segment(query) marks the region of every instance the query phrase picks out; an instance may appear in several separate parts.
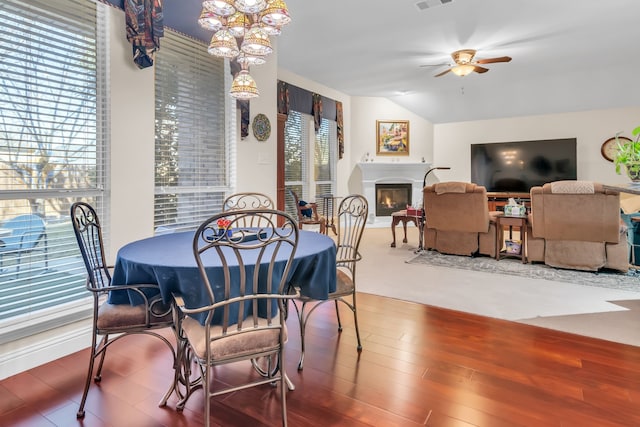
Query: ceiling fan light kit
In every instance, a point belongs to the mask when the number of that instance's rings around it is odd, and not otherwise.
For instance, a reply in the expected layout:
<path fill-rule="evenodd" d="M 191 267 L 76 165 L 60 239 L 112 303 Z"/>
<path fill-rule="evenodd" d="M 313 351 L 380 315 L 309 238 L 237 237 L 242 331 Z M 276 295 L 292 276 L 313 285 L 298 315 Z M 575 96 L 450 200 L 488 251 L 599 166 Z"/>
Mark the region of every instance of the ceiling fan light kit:
<path fill-rule="evenodd" d="M 451 72 L 452 72 L 458 76 L 463 77 L 469 74 L 474 71 L 474 66 L 469 64 L 463 64 L 461 65 L 457 65 L 451 68 Z"/>
<path fill-rule="evenodd" d="M 476 50 L 470 49 L 464 49 L 453 52 L 451 56 L 455 63 L 452 67 L 434 76 L 439 77 L 451 71 L 455 75 L 462 77 L 466 76 L 473 72 L 482 73 L 489 71 L 489 69 L 484 67 L 479 66 L 479 64 L 483 64 L 503 62 L 509 62 L 512 58 L 507 56 L 499 57 L 474 60 Z"/>

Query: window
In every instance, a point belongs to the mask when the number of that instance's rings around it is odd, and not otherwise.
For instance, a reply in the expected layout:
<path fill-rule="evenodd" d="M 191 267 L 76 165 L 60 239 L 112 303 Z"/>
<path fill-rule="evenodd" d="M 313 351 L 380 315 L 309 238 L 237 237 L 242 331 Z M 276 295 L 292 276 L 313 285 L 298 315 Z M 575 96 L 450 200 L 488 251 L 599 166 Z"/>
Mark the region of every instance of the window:
<path fill-rule="evenodd" d="M 337 148 L 337 122 L 332 120 L 322 119 L 321 126 L 315 135 L 314 154 L 314 169 L 315 191 L 316 195 L 325 194 L 334 194 L 336 185 L 335 180 L 335 175 Z"/>
<path fill-rule="evenodd" d="M 155 220 L 156 233 L 171 230 L 194 229 L 208 217 L 221 210 L 223 200 L 230 187 L 230 172 L 233 167 L 233 156 L 228 141 L 236 137 L 225 131 L 227 121 L 233 123 L 235 118 L 226 113 L 230 104 L 226 89 L 227 81 L 224 61 L 209 54 L 206 45 L 171 31 L 166 31 L 155 62 L 156 96 Z"/>
<path fill-rule="evenodd" d="M 334 194 L 336 186 L 335 178 L 337 135 L 337 125 L 335 121 L 322 119 L 320 128 L 317 133 L 313 130 L 313 116 L 295 111 L 290 111 L 285 124 L 285 187 L 294 191 L 302 201 L 314 201 L 316 195 L 325 194 Z M 286 211 L 295 216 L 297 215 L 293 199 L 286 193 Z"/>
<path fill-rule="evenodd" d="M 68 307 L 89 296 L 84 286 L 85 272 L 69 219 L 69 207 L 75 200 L 82 199 L 94 204 L 100 213 L 106 202 L 104 195 L 106 179 L 106 106 L 105 45 L 105 28 L 102 7 L 85 0 L 4 0 L 0 4 L 0 132 L 0 254 L 0 327 L 6 327 L 52 313 L 61 317 L 62 306 Z M 29 230 L 24 240 L 14 238 L 17 229 Z M 48 328 L 55 327 L 55 321 L 47 320 Z"/>

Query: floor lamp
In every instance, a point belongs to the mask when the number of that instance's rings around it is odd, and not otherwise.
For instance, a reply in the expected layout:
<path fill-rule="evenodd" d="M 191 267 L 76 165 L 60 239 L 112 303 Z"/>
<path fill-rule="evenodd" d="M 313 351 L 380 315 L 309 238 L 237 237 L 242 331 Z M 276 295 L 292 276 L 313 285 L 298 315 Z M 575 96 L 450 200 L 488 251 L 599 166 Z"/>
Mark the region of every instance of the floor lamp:
<path fill-rule="evenodd" d="M 421 216 L 419 220 L 420 224 L 419 229 L 419 247 L 415 252 L 416 254 L 424 251 L 424 228 L 426 221 L 424 202 L 424 197 L 422 205 L 423 204 L 421 212 Z M 423 190 L 426 185 L 427 176 L 434 170 L 450 170 L 452 167 L 431 167 L 425 174 L 423 180 Z M 424 190 L 423 193 L 424 196 Z"/>

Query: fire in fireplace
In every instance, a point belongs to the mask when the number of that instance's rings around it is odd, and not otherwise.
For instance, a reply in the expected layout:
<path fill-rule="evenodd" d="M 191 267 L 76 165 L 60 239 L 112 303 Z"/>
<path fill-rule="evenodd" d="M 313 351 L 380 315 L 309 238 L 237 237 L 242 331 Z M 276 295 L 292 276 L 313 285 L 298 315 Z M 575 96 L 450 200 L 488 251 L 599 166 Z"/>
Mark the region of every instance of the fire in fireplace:
<path fill-rule="evenodd" d="M 412 204 L 412 184 L 408 183 L 395 183 L 393 184 L 375 184 L 376 200 L 376 216 L 389 216 L 394 212 L 406 208 L 406 206 Z"/>

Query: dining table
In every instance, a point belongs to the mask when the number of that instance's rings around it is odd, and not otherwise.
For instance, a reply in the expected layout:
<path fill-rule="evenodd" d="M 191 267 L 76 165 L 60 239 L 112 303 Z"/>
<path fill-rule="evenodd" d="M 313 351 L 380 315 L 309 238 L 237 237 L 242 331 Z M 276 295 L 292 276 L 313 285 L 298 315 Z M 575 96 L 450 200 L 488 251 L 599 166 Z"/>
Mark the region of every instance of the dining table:
<path fill-rule="evenodd" d="M 204 288 L 193 252 L 193 231 L 164 234 L 132 242 L 121 247 L 117 254 L 112 277 L 112 285 L 157 284 L 163 301 L 168 304 L 172 302 L 172 293 L 181 295 L 187 307 L 198 307 L 210 304 L 208 293 Z M 333 239 L 325 235 L 312 231 L 299 230 L 299 240 L 289 274 L 288 283 L 299 288 L 302 295 L 319 300 L 328 299 L 328 294 L 336 290 L 336 247 Z M 215 295 L 221 296 L 221 287 L 216 286 L 216 277 L 223 277 L 223 267 L 219 256 L 205 258 L 205 268 Z M 110 292 L 109 302 L 113 304 L 130 304 L 135 305 L 141 302 L 135 292 L 121 291 Z M 284 263 L 289 254 L 284 250 L 279 255 L 279 262 Z"/>
<path fill-rule="evenodd" d="M 198 268 L 193 251 L 194 231 L 162 234 L 129 243 L 119 249 L 112 276 L 112 285 L 157 284 L 161 299 L 167 304 L 172 304 L 174 294 L 180 294 L 186 307 L 194 308 L 209 305 L 210 301 Z M 328 294 L 336 290 L 336 247 L 334 241 L 326 235 L 312 231 L 299 230 L 298 244 L 289 274 L 288 283 L 298 288 L 301 294 L 319 300 L 328 299 Z M 190 354 L 186 339 L 178 322 L 175 326 L 177 342 L 173 389 L 179 400 L 178 406 L 182 408 L 192 392 L 202 385 L 200 376 L 192 377 Z M 217 286 L 224 273 L 222 262 L 218 256 L 204 257 L 205 269 L 216 298 L 222 298 L 223 286 Z M 122 290 L 109 292 L 109 302 L 113 304 L 128 304 L 135 305 L 142 302 L 138 293 Z M 280 250 L 274 268 L 283 269 L 291 253 L 286 250 Z M 253 359 L 252 364 L 259 374 L 265 376 L 269 375 L 261 364 L 260 359 Z M 148 298 L 157 297 L 158 290 L 145 289 Z M 289 390 L 294 390 L 295 386 L 285 373 L 286 380 Z M 256 268 L 249 260 L 245 259 L 245 268 Z M 220 323 L 222 316 L 214 316 L 212 323 Z M 196 317 L 203 324 L 205 316 Z M 237 265 L 229 265 L 228 268 L 237 268 Z"/>

